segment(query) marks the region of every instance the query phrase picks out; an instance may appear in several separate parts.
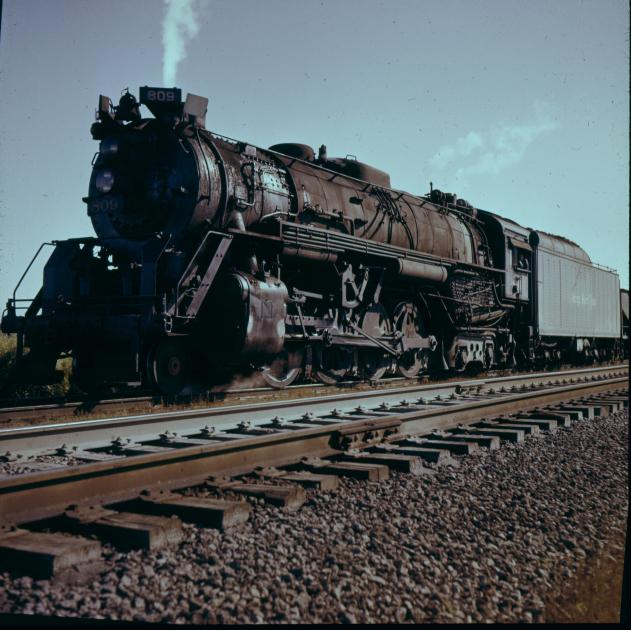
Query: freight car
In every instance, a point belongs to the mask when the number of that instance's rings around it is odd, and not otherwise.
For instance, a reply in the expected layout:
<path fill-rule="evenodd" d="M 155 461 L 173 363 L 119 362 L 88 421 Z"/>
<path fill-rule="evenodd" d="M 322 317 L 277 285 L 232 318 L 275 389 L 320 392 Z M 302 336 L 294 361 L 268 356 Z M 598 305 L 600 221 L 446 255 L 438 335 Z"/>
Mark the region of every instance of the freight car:
<path fill-rule="evenodd" d="M 392 369 L 409 378 L 435 370 L 475 371 L 497 366 L 548 365 L 567 359 L 595 361 L 620 355 L 619 279 L 615 272 L 592 264 L 585 252 L 569 240 L 526 228 L 434 188 L 424 197 L 391 188 L 389 174 L 349 157 L 331 158 L 323 144 L 317 153 L 305 144 L 287 143 L 264 149 L 205 130 L 207 99 L 190 94 L 182 103 L 181 90 L 143 87 L 138 101 L 127 91 L 116 107 L 102 95 L 91 135 L 100 142 L 85 201 L 97 237 L 57 241 L 44 269 L 44 284 L 34 300 L 24 303 L 12 295 L 2 321 L 2 331 L 17 333 L 21 372 L 31 381 L 51 381 L 58 357 L 72 356 L 74 378 L 85 390 L 118 383 L 143 384 L 173 395 L 190 385 L 228 376 L 235 371 L 257 370 L 272 387 L 284 387 L 302 375 L 331 385 L 350 375 L 375 380 Z M 147 107 L 154 118 L 141 118 L 140 105 Z"/>

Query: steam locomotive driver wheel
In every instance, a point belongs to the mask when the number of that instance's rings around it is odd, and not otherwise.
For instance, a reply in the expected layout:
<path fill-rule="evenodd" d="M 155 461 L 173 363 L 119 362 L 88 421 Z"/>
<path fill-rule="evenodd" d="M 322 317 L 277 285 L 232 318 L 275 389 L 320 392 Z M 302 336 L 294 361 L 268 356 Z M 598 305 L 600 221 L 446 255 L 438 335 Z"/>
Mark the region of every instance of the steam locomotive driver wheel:
<path fill-rule="evenodd" d="M 315 378 L 320 382 L 326 385 L 335 385 L 341 382 L 351 370 L 353 367 L 353 353 L 341 347 L 325 347 L 321 345 L 314 348 L 314 363 L 316 367 L 314 374 Z"/>
<path fill-rule="evenodd" d="M 413 303 L 402 302 L 395 307 L 393 319 L 395 328 L 401 336 L 413 340 L 418 339 L 421 335 L 420 319 L 418 309 Z M 409 349 L 401 355 L 397 363 L 397 370 L 402 377 L 409 378 L 416 378 L 419 374 L 421 370 L 427 368 L 427 358 L 421 349 Z"/>
<path fill-rule="evenodd" d="M 261 374 L 266 383 L 273 388 L 281 389 L 293 383 L 302 373 L 302 369 L 304 357 L 302 351 L 298 349 L 286 350 L 276 357 L 268 364 L 261 368 Z"/>
<path fill-rule="evenodd" d="M 379 348 L 369 348 L 360 350 L 359 357 L 363 375 L 366 380 L 377 380 L 381 379 L 390 365 L 390 355 Z M 360 327 L 366 333 L 376 338 L 391 334 L 392 330 L 392 326 L 387 311 L 381 304 L 373 303 L 368 308 L 362 317 Z"/>
<path fill-rule="evenodd" d="M 157 343 L 147 356 L 147 375 L 150 384 L 158 388 L 167 395 L 178 395 L 191 381 L 192 370 L 191 365 L 191 353 L 184 340 L 176 337 L 165 337 Z"/>

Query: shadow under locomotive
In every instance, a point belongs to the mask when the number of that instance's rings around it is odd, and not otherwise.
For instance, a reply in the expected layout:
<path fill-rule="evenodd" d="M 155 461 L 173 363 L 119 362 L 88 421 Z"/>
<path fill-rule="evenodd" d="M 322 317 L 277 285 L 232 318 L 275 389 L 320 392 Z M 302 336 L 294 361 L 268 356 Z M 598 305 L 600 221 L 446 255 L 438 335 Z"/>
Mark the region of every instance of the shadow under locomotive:
<path fill-rule="evenodd" d="M 85 391 L 118 384 L 140 384 L 173 395 L 194 384 L 229 380 L 234 372 L 252 370 L 274 387 L 285 387 L 302 375 L 332 385 L 350 376 L 374 380 L 393 370 L 409 378 L 437 371 L 476 371 L 496 367 L 552 365 L 565 361 L 593 362 L 622 355 L 619 276 L 613 271 L 593 264 L 582 249 L 565 238 L 531 230 L 433 188 L 426 197 L 391 189 L 389 175 L 353 158 L 329 158 L 323 145 L 316 156 L 311 146 L 292 143 L 275 145 L 266 150 L 212 133 L 204 129 L 207 100 L 190 94 L 182 103 L 181 90 L 143 87 L 138 101 L 126 91 L 117 106 L 101 95 L 92 134 L 100 143 L 85 200 L 97 237 L 57 241 L 44 269 L 43 287 L 33 300 L 8 299 L 1 330 L 19 335 L 16 377 L 35 384 L 57 379 L 56 362 L 62 356 L 73 357 L 73 378 Z M 155 117 L 142 119 L 139 106 L 145 105 Z"/>

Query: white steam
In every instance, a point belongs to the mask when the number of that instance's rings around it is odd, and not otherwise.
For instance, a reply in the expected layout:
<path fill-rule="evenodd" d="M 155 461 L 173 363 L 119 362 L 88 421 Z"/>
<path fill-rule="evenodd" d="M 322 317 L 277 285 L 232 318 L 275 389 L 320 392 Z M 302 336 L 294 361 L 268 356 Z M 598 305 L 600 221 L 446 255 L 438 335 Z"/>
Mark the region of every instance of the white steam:
<path fill-rule="evenodd" d="M 187 57 L 186 45 L 195 37 L 200 29 L 196 7 L 197 0 L 164 0 L 166 9 L 162 25 L 163 59 L 163 86 L 168 87 L 175 86 L 178 64 Z"/>

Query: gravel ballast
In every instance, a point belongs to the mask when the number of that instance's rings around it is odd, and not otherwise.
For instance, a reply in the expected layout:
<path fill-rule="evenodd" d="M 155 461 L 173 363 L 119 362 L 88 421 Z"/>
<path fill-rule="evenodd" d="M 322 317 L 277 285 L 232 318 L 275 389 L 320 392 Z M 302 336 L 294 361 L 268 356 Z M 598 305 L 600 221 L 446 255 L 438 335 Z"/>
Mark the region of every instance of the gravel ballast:
<path fill-rule="evenodd" d="M 154 552 L 140 551 L 122 554 L 105 545 L 108 570 L 83 583 L 70 585 L 59 579 L 37 581 L 0 574 L 0 612 L 186 623 L 247 622 L 533 622 L 546 620 L 546 606 L 591 557 L 624 543 L 628 505 L 628 416 L 626 411 L 604 419 L 587 420 L 540 438 L 536 437 L 492 451 L 481 450 L 459 461 L 459 467 L 441 467 L 419 476 L 396 474 L 383 483 L 343 480 L 337 492 L 309 491 L 309 501 L 296 513 L 285 513 L 256 500 L 249 522 L 236 531 L 221 532 L 185 524 L 186 543 Z"/>

